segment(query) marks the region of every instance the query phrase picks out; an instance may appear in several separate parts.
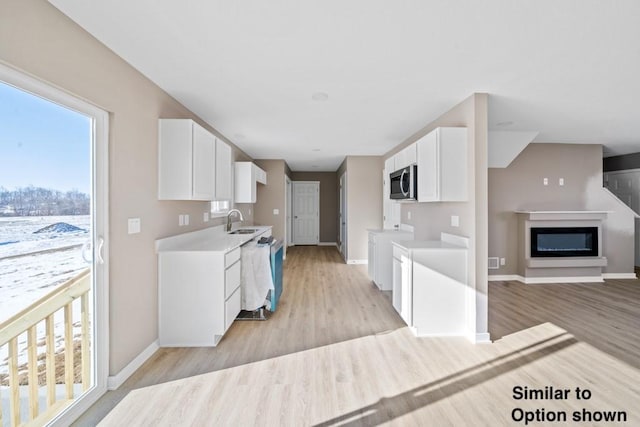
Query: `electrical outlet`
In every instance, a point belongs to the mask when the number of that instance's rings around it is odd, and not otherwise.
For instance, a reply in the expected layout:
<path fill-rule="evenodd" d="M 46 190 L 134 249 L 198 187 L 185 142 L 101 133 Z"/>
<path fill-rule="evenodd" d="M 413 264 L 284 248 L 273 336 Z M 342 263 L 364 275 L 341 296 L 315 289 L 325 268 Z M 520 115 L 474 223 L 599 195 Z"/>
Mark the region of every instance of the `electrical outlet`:
<path fill-rule="evenodd" d="M 209 220 L 209 212 L 204 212 L 203 215 L 203 220 L 204 222 L 208 222 Z"/>
<path fill-rule="evenodd" d="M 179 226 L 183 226 L 185 225 L 184 222 L 184 215 L 181 214 L 180 213 L 178 222 Z"/>
<path fill-rule="evenodd" d="M 408 210 L 407 215 L 408 220 L 411 220 L 412 214 L 411 216 L 411 211 L 409 211 Z"/>
<path fill-rule="evenodd" d="M 452 215 L 451 218 L 451 226 L 454 227 L 459 227 L 459 216 L 455 215 Z"/>
<path fill-rule="evenodd" d="M 190 218 L 189 214 L 185 214 L 184 217 L 184 225 L 189 225 L 190 219 Z"/>
<path fill-rule="evenodd" d="M 279 209 L 273 209 L 273 215 L 279 215 Z"/>
<path fill-rule="evenodd" d="M 135 234 L 140 233 L 141 229 L 141 219 L 139 218 L 129 218 L 128 221 L 128 234 Z"/>
<path fill-rule="evenodd" d="M 548 178 L 544 177 L 546 178 L 543 178 L 543 184 L 544 186 L 548 186 L 549 180 L 548 182 Z"/>
<path fill-rule="evenodd" d="M 564 178 L 559 178 L 559 186 L 564 186 Z"/>
<path fill-rule="evenodd" d="M 504 258 L 500 258 L 500 264 L 501 266 L 505 266 L 506 264 L 506 259 Z"/>

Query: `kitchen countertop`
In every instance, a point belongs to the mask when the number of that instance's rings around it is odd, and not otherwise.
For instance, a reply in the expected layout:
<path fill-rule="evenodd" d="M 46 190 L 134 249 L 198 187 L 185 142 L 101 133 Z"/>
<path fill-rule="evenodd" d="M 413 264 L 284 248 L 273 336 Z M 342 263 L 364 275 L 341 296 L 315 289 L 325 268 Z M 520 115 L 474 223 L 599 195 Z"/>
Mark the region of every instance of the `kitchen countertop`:
<path fill-rule="evenodd" d="M 156 250 L 158 253 L 167 252 L 187 252 L 220 251 L 227 252 L 239 247 L 272 228 L 272 226 L 244 226 L 236 229 L 255 229 L 256 231 L 251 234 L 229 234 L 224 230 L 224 226 L 219 226 L 191 232 L 156 240 Z"/>
<path fill-rule="evenodd" d="M 440 240 L 395 240 L 391 243 L 406 250 L 467 250 L 468 248 L 460 245 Z"/>

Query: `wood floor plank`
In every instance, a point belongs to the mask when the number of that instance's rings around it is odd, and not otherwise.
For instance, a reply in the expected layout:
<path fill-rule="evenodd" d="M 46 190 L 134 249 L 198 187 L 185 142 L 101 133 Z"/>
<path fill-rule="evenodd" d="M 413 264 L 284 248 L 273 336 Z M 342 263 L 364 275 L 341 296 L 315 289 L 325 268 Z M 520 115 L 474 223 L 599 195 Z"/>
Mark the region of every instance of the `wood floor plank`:
<path fill-rule="evenodd" d="M 197 426 L 220 425 L 298 426 L 377 425 L 518 425 L 512 418 L 514 408 L 566 411 L 568 416 L 582 409 L 627 411 L 627 425 L 640 425 L 640 338 L 640 280 L 609 280 L 602 284 L 572 284 L 526 285 L 514 282 L 490 282 L 489 287 L 489 325 L 493 344 L 474 345 L 462 338 L 415 338 L 391 306 L 390 293 L 380 292 L 367 278 L 365 266 L 344 264 L 334 247 L 293 247 L 288 251 L 284 269 L 284 291 L 277 311 L 265 322 L 235 322 L 216 348 L 161 349 L 118 390 L 108 393 L 75 424 L 81 426 L 192 425 Z M 517 401 L 512 396 L 514 386 L 571 388 L 589 388 L 594 396 L 589 400 Z"/>

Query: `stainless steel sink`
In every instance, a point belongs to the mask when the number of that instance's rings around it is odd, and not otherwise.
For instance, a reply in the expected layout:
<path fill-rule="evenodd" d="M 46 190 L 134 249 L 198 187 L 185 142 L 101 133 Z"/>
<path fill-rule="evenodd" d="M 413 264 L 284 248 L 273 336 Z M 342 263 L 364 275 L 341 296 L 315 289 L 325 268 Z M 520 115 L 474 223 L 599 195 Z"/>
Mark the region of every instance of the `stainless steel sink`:
<path fill-rule="evenodd" d="M 258 230 L 254 229 L 240 229 L 227 233 L 230 234 L 252 234 L 256 232 Z"/>

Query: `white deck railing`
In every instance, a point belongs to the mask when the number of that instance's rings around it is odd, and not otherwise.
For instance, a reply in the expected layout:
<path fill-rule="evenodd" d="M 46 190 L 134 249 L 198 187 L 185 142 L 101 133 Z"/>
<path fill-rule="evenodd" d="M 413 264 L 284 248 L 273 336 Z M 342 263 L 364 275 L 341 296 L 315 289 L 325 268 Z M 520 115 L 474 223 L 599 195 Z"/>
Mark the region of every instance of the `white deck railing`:
<path fill-rule="evenodd" d="M 0 348 L 8 345 L 8 386 L 4 387 L 8 391 L 9 413 L 3 413 L 3 405 L 0 405 L 0 426 L 7 425 L 16 426 L 25 425 L 44 425 L 74 400 L 75 368 L 79 367 L 83 392 L 91 387 L 90 318 L 89 292 L 91 288 L 91 278 L 90 269 L 86 269 L 75 277 L 57 288 L 52 292 L 0 324 Z M 74 363 L 74 324 L 72 304 L 80 299 L 80 321 L 80 363 Z M 56 391 L 56 371 L 62 368 L 61 363 L 56 363 L 56 355 L 64 354 L 64 398 L 58 398 Z M 62 352 L 56 352 L 56 336 L 54 316 L 59 311 L 64 311 L 63 337 L 58 333 L 59 340 L 63 341 Z M 26 382 L 29 387 L 21 387 L 20 383 L 25 383 L 24 375 L 19 376 L 19 351 L 25 351 L 24 344 L 20 345 L 19 337 L 26 332 Z M 46 389 L 46 408 L 40 408 L 39 390 L 43 372 L 37 360 L 45 358 L 44 371 L 44 381 Z M 21 401 L 21 389 L 26 395 L 28 389 L 28 414 L 22 414 Z M 39 343 L 45 347 L 44 352 L 39 352 Z M 0 396 L 0 402 L 6 400 L 7 396 Z M 38 328 L 43 322 L 44 328 Z"/>

